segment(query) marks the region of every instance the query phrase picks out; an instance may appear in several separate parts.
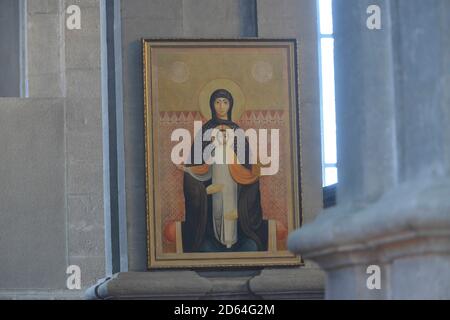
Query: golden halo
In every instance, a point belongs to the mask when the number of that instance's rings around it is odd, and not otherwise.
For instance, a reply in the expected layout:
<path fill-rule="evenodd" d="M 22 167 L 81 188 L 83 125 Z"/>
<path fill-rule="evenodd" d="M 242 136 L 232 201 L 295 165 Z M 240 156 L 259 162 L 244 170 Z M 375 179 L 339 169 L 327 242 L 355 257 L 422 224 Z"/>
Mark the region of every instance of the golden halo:
<path fill-rule="evenodd" d="M 230 92 L 233 98 L 232 120 L 235 121 L 240 119 L 245 108 L 245 97 L 243 92 L 241 88 L 234 81 L 227 79 L 215 79 L 206 84 L 201 90 L 199 96 L 199 101 L 200 111 L 203 117 L 207 119 L 212 119 L 211 111 L 209 103 L 210 102 L 210 98 L 213 92 L 219 89 L 224 89 Z"/>

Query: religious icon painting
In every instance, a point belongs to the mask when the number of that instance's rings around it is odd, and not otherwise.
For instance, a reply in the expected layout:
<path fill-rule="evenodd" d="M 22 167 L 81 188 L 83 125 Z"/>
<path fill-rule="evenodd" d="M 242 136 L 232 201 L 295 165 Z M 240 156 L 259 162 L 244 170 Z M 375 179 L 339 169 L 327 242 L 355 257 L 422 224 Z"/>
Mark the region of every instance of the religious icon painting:
<path fill-rule="evenodd" d="M 302 207 L 300 188 L 301 180 L 297 67 L 297 48 L 294 40 L 151 40 L 143 39 L 143 46 L 147 223 L 149 268 L 237 267 L 254 266 L 299 265 L 302 259 L 288 251 L 286 242 L 289 233 L 300 227 Z"/>

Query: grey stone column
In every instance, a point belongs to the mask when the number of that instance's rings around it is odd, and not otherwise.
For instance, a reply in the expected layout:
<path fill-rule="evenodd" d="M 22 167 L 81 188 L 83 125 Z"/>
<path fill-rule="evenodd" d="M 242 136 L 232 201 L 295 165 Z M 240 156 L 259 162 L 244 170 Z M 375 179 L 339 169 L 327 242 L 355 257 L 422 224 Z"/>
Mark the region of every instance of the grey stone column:
<path fill-rule="evenodd" d="M 450 299 L 450 190 L 449 169 L 450 62 L 448 33 L 450 22 L 450 2 L 443 0 L 424 1 L 416 0 L 377 1 L 347 0 L 334 0 L 337 126 L 339 183 L 338 206 L 323 212 L 315 221 L 292 234 L 289 240 L 289 248 L 318 263 L 327 272 L 326 287 L 326 298 L 333 299 Z M 373 3 L 381 7 L 382 30 L 369 30 L 366 26 L 366 8 Z M 369 265 L 378 265 L 381 271 L 381 289 L 368 290 L 366 270 Z"/>

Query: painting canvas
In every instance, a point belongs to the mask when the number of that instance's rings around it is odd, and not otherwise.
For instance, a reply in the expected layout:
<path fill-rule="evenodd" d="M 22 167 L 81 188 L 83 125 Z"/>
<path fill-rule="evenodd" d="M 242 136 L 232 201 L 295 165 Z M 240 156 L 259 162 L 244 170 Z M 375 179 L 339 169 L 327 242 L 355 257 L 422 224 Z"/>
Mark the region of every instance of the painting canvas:
<path fill-rule="evenodd" d="M 143 74 L 144 78 L 147 224 L 148 240 L 148 268 L 174 268 L 228 266 L 232 267 L 282 265 L 298 265 L 302 260 L 287 250 L 287 235 L 301 225 L 301 149 L 299 135 L 297 64 L 297 48 L 295 40 L 151 40 L 143 39 Z"/>

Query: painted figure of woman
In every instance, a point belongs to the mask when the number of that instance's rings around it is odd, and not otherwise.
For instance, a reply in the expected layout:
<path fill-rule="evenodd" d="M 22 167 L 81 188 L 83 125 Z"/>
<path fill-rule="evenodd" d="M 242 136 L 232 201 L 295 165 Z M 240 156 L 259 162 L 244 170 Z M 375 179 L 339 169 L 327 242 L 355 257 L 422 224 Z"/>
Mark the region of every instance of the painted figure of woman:
<path fill-rule="evenodd" d="M 259 180 L 259 167 L 249 163 L 249 155 L 251 151 L 246 140 L 245 158 L 230 164 L 225 163 L 227 162 L 207 164 L 202 160 L 201 164 L 178 166 L 184 173 L 185 220 L 182 225 L 183 252 L 226 252 L 263 251 L 267 250 L 267 221 L 263 220 Z M 210 98 L 210 105 L 212 118 L 202 126 L 202 132 L 212 129 L 219 129 L 223 135 L 223 139 L 219 140 L 213 151 L 215 158 L 227 159 L 227 153 L 234 153 L 232 157 L 238 158 L 236 137 L 230 139 L 227 135 L 227 129 L 238 130 L 239 126 L 232 121 L 233 98 L 230 92 L 224 89 L 220 89 L 213 92 Z M 205 148 L 213 142 L 207 141 L 202 142 L 202 155 Z M 193 154 L 193 146 L 192 145 L 191 158 Z"/>

